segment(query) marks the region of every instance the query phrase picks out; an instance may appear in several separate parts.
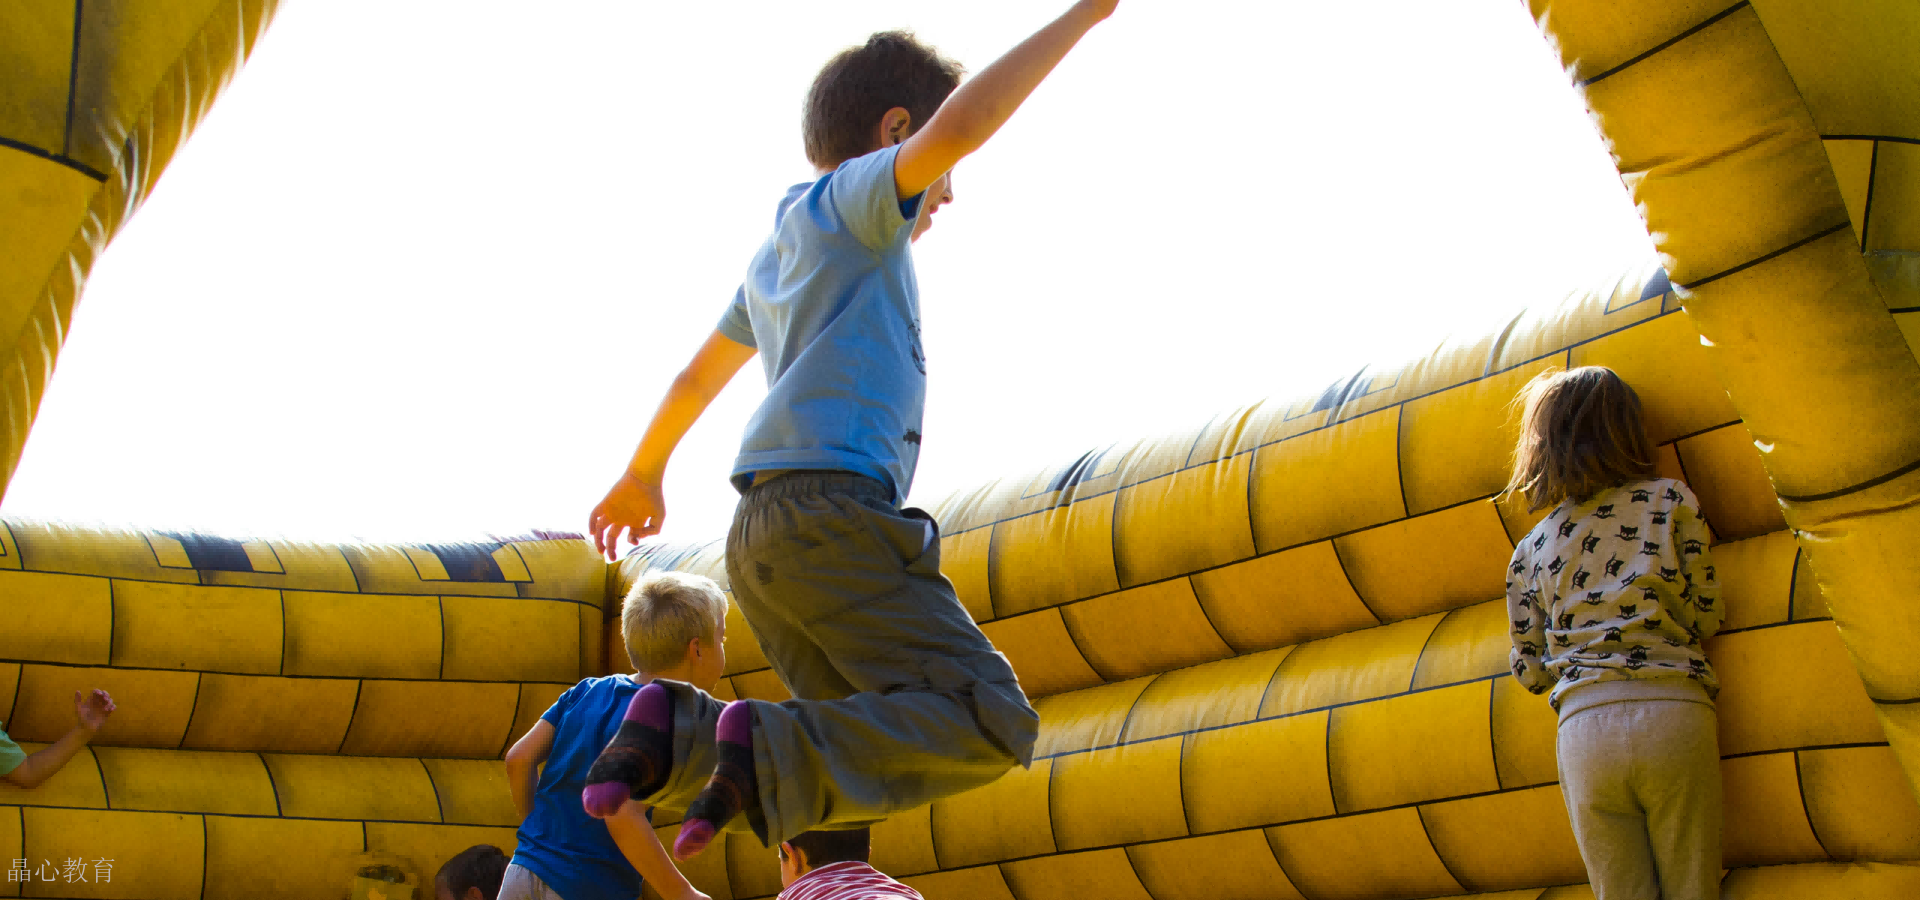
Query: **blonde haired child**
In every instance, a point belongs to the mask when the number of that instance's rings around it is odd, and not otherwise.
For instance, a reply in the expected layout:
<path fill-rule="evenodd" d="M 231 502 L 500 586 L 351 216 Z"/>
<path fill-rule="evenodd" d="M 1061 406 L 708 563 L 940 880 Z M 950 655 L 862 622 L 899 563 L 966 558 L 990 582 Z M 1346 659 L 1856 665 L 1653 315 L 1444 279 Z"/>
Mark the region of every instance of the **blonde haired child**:
<path fill-rule="evenodd" d="M 1715 707 L 1718 682 L 1699 642 L 1719 629 L 1723 615 L 1708 550 L 1709 530 L 1687 485 L 1654 475 L 1654 451 L 1642 425 L 1639 397 L 1614 372 L 1600 366 L 1538 376 L 1521 391 L 1522 421 L 1508 492 L 1524 494 L 1531 509 L 1554 508 L 1515 548 L 1508 572 L 1507 595 L 1512 631 L 1511 671 L 1532 694 L 1548 692 L 1559 719 L 1556 747 L 1561 784 L 1572 827 L 1597 900 L 1710 900 L 1717 897 L 1721 862 L 1721 780 Z"/>
<path fill-rule="evenodd" d="M 506 755 L 509 785 L 522 819 L 518 847 L 500 885 L 499 900 L 631 900 L 640 894 L 643 877 L 666 900 L 706 900 L 671 863 L 650 825 L 651 810 L 636 802 L 603 819 L 588 814 L 581 799 L 592 764 L 618 731 L 633 697 L 656 678 L 672 679 L 709 691 L 723 674 L 727 597 L 711 579 L 682 572 L 648 574 L 633 586 L 622 603 L 621 630 L 635 674 L 587 678 L 565 692 Z"/>

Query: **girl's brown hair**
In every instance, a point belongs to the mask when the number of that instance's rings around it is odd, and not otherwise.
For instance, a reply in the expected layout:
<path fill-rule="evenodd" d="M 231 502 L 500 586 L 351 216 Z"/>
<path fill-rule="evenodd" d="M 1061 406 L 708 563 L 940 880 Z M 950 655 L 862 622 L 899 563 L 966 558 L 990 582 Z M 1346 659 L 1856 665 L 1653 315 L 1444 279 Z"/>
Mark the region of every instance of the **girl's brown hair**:
<path fill-rule="evenodd" d="M 1514 400 L 1522 408 L 1519 439 L 1514 451 L 1512 473 L 1504 493 L 1522 492 L 1533 511 L 1570 499 L 1581 501 L 1604 489 L 1654 475 L 1655 454 L 1643 424 L 1641 404 L 1637 394 L 1612 370 L 1595 365 L 1560 372 L 1546 372 L 1530 381 Z"/>

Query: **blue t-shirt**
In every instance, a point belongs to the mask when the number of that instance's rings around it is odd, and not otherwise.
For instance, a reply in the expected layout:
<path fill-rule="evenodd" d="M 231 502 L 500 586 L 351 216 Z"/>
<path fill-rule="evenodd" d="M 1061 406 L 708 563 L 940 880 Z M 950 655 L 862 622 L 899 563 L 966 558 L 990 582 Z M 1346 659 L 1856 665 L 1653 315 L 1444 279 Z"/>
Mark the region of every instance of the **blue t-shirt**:
<path fill-rule="evenodd" d="M 640 895 L 642 879 L 614 842 L 604 822 L 585 813 L 581 799 L 588 769 L 617 731 L 627 707 L 640 686 L 627 674 L 585 679 L 563 693 L 541 717 L 555 727 L 554 741 L 538 783 L 533 810 L 518 829 L 518 846 L 511 862 L 530 870 L 565 900 L 634 900 Z"/>
<path fill-rule="evenodd" d="M 920 198 L 898 201 L 893 174 L 897 145 L 846 162 L 819 180 L 791 188 L 776 214 L 775 230 L 753 259 L 745 281 L 717 328 L 723 335 L 760 351 L 769 392 L 747 427 L 732 477 L 743 490 L 755 472 L 779 469 L 838 469 L 870 476 L 890 486 L 898 503 L 910 489 L 920 447 L 925 391 L 925 362 L 920 338 L 917 284 L 909 244 Z"/>

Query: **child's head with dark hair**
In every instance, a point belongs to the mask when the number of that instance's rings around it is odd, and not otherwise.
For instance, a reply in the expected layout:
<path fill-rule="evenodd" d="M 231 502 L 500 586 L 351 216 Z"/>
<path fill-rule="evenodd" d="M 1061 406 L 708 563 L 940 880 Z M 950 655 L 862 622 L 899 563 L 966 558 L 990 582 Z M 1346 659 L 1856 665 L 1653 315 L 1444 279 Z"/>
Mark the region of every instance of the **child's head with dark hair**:
<path fill-rule="evenodd" d="M 1534 511 L 1567 499 L 1582 501 L 1607 488 L 1654 475 L 1655 455 L 1642 420 L 1642 407 L 1636 392 L 1611 370 L 1595 365 L 1560 372 L 1547 372 L 1531 380 L 1514 401 L 1522 406 L 1519 438 L 1514 452 L 1512 473 L 1505 492 L 1522 492 Z"/>
<path fill-rule="evenodd" d="M 871 841 L 869 828 L 846 830 L 820 830 L 805 832 L 782 843 L 778 848 L 783 888 L 809 871 L 838 862 L 865 862 L 869 861 Z"/>
<path fill-rule="evenodd" d="M 833 169 L 843 162 L 879 149 L 876 131 L 886 113 L 895 107 L 908 111 L 908 134 L 924 125 L 958 85 L 963 69 L 958 63 L 945 58 L 904 30 L 874 33 L 865 43 L 838 53 L 819 71 L 807 95 L 803 123 L 803 135 L 808 161 L 820 169 Z"/>
<path fill-rule="evenodd" d="M 435 877 L 435 891 L 437 900 L 496 900 L 509 860 L 505 853 L 495 845 L 483 844 L 471 847 L 450 858 L 439 870 Z"/>

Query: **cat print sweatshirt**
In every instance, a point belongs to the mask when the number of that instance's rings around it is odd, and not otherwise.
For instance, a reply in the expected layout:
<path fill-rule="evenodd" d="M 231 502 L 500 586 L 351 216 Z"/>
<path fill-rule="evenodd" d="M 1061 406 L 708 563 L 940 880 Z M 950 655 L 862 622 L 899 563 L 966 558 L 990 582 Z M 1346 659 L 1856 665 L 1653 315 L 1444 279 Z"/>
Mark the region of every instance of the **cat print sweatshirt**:
<path fill-rule="evenodd" d="M 1718 681 L 1699 643 L 1717 631 L 1724 617 L 1708 546 L 1710 534 L 1690 488 L 1672 479 L 1649 479 L 1601 491 L 1582 502 L 1564 501 L 1517 545 L 1508 570 L 1507 595 L 1512 634 L 1511 669 L 1517 680 L 1533 694 L 1551 691 L 1550 703 L 1564 718 L 1563 699 L 1571 691 L 1613 682 L 1653 682 L 1616 687 L 1677 688 L 1710 698 L 1718 693 Z"/>

